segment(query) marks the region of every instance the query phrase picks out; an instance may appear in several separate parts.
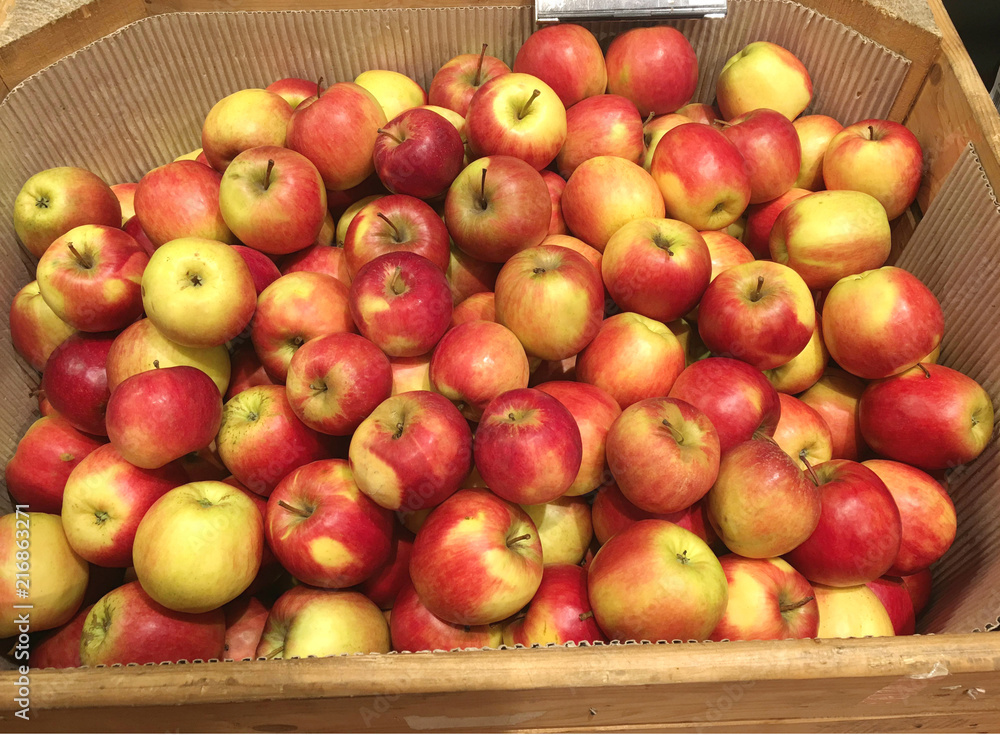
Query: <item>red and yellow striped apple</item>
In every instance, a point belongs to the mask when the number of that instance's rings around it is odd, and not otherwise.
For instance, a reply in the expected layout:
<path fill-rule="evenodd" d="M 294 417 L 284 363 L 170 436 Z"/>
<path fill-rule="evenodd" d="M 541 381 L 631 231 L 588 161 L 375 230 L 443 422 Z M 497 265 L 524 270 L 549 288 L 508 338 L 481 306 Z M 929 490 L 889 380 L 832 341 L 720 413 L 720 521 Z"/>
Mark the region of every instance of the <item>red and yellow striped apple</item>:
<path fill-rule="evenodd" d="M 556 158 L 556 166 L 561 177 L 568 178 L 584 161 L 597 156 L 616 156 L 635 163 L 641 163 L 644 149 L 643 122 L 634 103 L 624 97 L 613 94 L 598 94 L 575 104 L 567 112 L 567 132 L 566 139 Z"/>
<path fill-rule="evenodd" d="M 604 93 L 607 85 L 607 74 L 603 52 L 593 33 L 580 25 L 562 23 L 555 25 L 543 26 L 529 36 L 518 50 L 513 67 L 513 72 L 534 75 L 552 87 L 567 110 L 581 101 Z"/>
<path fill-rule="evenodd" d="M 672 113 L 690 101 L 697 87 L 698 71 L 698 60 L 693 48 L 685 36 L 676 29 L 668 26 L 655 26 L 646 28 L 634 28 L 617 35 L 608 47 L 606 59 L 609 92 L 627 97 L 635 103 L 641 115 Z"/>
<path fill-rule="evenodd" d="M 360 209 L 354 217 L 347 231 L 343 247 L 349 273 L 352 279 L 356 276 L 361 267 L 383 254 L 395 252 L 411 252 L 424 256 L 440 268 L 442 272 L 447 270 L 450 260 L 450 248 L 448 231 L 440 216 L 426 203 L 412 196 L 397 194 L 379 198 Z"/>
<path fill-rule="evenodd" d="M 456 112 L 464 118 L 468 111 L 470 101 L 479 88 L 495 77 L 511 72 L 510 68 L 500 59 L 486 54 L 487 44 L 484 43 L 480 54 L 460 54 L 447 62 L 436 72 L 428 90 L 428 101 L 431 105 L 443 107 Z"/>
<path fill-rule="evenodd" d="M 790 51 L 774 43 L 763 41 L 758 41 L 749 44 L 727 61 L 720 74 L 716 87 L 717 103 L 724 119 L 729 120 L 756 109 L 765 108 L 778 111 L 790 120 L 794 120 L 809 104 L 812 98 L 813 86 L 810 76 L 802 62 Z"/>
<path fill-rule="evenodd" d="M 831 140 L 844 128 L 837 120 L 825 115 L 805 115 L 792 121 L 800 142 L 802 156 L 799 174 L 794 186 L 811 191 L 819 191 L 826 188 L 823 176 L 823 162 Z"/>
<path fill-rule="evenodd" d="M 805 471 L 807 463 L 814 466 L 832 459 L 832 439 L 831 432 L 822 415 L 807 404 L 793 396 L 779 392 L 781 414 L 773 436 L 774 442 Z"/>
<path fill-rule="evenodd" d="M 210 167 L 194 161 L 177 161 L 152 169 L 140 179 L 134 198 L 135 216 L 143 232 L 152 244 L 157 248 L 170 241 L 181 238 L 201 238 L 230 243 L 235 241 L 235 237 L 226 224 L 221 211 L 219 200 L 222 174 Z"/>
<path fill-rule="evenodd" d="M 544 567 L 541 585 L 524 612 L 508 622 L 503 629 L 503 642 L 508 646 L 558 645 L 603 642 L 607 639 L 595 621 L 588 596 L 588 571 L 574 564 L 560 563 Z"/>
<path fill-rule="evenodd" d="M 30 366 L 39 371 L 44 371 L 48 358 L 58 345 L 77 330 L 57 316 L 41 295 L 37 279 L 20 289 L 12 300 L 9 316 L 10 339 L 14 348 Z"/>
<path fill-rule="evenodd" d="M 835 367 L 828 366 L 818 380 L 798 397 L 822 415 L 831 431 L 832 443 L 832 458 L 837 459 L 859 460 L 868 450 L 861 433 L 858 417 L 858 405 L 866 386 L 866 382 Z"/>

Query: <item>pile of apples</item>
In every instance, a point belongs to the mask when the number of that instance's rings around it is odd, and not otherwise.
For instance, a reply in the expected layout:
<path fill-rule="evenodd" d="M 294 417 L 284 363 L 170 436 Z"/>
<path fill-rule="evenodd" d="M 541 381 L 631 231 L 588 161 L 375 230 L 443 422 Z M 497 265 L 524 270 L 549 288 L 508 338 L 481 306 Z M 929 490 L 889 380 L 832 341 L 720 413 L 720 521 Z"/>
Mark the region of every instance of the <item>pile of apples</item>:
<path fill-rule="evenodd" d="M 6 468 L 7 488 L 25 513 L 0 518 L 0 637 L 13 636 L 18 583 L 31 593 L 32 666 L 64 666 L 637 640 L 770 639 L 906 634 L 930 596 L 930 567 L 954 542 L 957 522 L 944 471 L 974 460 L 992 439 L 992 400 L 974 380 L 937 363 L 945 323 L 937 298 L 912 274 L 890 265 L 890 222 L 910 207 L 920 184 L 923 154 L 913 134 L 897 123 L 873 118 L 844 127 L 828 116 L 802 115 L 813 98 L 809 73 L 792 52 L 768 42 L 754 42 L 729 59 L 718 80 L 715 105 L 691 103 L 699 68 L 690 42 L 669 26 L 628 30 L 603 50 L 588 29 L 558 24 L 532 34 L 510 67 L 485 52 L 452 58 L 425 90 L 403 74 L 379 69 L 328 87 L 293 78 L 219 100 L 205 119 L 201 148 L 116 187 L 79 168 L 53 168 L 29 178 L 15 204 L 16 233 L 38 261 L 36 279 L 17 294 L 9 316 L 13 346 L 41 374 L 40 411 Z"/>

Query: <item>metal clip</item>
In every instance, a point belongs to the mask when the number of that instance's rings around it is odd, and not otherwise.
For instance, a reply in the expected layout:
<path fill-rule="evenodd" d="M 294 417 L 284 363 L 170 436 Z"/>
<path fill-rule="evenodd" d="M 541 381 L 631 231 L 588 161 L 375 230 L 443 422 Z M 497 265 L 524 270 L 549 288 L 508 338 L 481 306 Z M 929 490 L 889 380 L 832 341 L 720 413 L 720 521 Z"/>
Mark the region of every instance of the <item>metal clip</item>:
<path fill-rule="evenodd" d="M 728 10 L 728 0 L 536 0 L 535 5 L 535 23 L 576 22 L 590 20 L 665 20 L 685 18 L 724 18 Z"/>

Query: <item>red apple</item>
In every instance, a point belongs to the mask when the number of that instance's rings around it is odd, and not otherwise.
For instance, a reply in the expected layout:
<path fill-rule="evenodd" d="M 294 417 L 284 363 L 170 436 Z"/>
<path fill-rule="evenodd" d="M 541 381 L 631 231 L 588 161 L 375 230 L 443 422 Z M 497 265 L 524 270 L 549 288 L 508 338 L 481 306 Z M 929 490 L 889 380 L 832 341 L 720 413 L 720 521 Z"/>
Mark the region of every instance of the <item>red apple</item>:
<path fill-rule="evenodd" d="M 920 615 L 924 610 L 930 600 L 932 590 L 931 587 L 932 583 L 931 574 L 929 568 L 911 575 L 906 575 L 902 577 L 902 581 L 910 596 L 914 609 L 916 615 Z"/>
<path fill-rule="evenodd" d="M 818 191 L 825 188 L 823 176 L 823 162 L 831 140 L 843 129 L 842 125 L 832 117 L 821 115 L 805 115 L 794 120 L 793 125 L 799 138 L 802 156 L 800 171 L 794 186 L 811 191 Z"/>
<path fill-rule="evenodd" d="M 251 343 L 247 341 L 233 352 L 231 359 L 231 367 L 232 371 L 229 386 L 224 396 L 225 402 L 248 388 L 260 385 L 269 385 L 273 384 L 256 354 Z"/>
<path fill-rule="evenodd" d="M 322 244 L 317 244 L 298 252 L 284 257 L 280 262 L 280 269 L 281 275 L 298 272 L 312 272 L 332 276 L 350 287 L 351 277 L 347 267 L 345 254 L 342 246 L 333 246 Z"/>
<path fill-rule="evenodd" d="M 431 353 L 414 357 L 396 357 L 390 358 L 390 365 L 393 375 L 393 382 L 392 395 L 415 391 L 432 391 L 429 372 Z"/>
<path fill-rule="evenodd" d="M 624 97 L 613 94 L 598 94 L 573 105 L 567 112 L 567 137 L 556 158 L 556 166 L 561 177 L 568 178 L 584 161 L 597 156 L 616 156 L 635 163 L 642 163 L 644 148 L 644 137 L 643 122 L 634 103 Z"/>
<path fill-rule="evenodd" d="M 634 28 L 617 35 L 608 47 L 606 58 L 609 92 L 627 97 L 635 103 L 641 115 L 672 113 L 689 102 L 697 87 L 698 63 L 694 50 L 684 35 L 674 28 L 665 25 L 645 28 Z"/>
<path fill-rule="evenodd" d="M 414 539 L 414 535 L 397 521 L 394 521 L 390 552 L 388 560 L 357 588 L 383 610 L 395 609 L 396 600 L 404 588 L 411 586 L 409 568 Z"/>
<path fill-rule="evenodd" d="M 78 668 L 82 666 L 80 655 L 81 642 L 86 618 L 93 606 L 87 605 L 79 610 L 71 620 L 58 628 L 47 631 L 40 637 L 32 641 L 30 652 L 30 667 L 39 669 L 54 668 Z"/>
<path fill-rule="evenodd" d="M 503 627 L 501 622 L 482 625 L 466 625 L 449 623 L 433 614 L 421 601 L 412 584 L 408 582 L 398 594 L 390 619 L 390 628 L 393 648 L 398 651 L 418 652 L 422 651 L 495 648 L 502 644 Z"/>
<path fill-rule="evenodd" d="M 587 571 L 573 564 L 555 564 L 545 566 L 540 586 L 525 611 L 508 622 L 504 628 L 504 643 L 509 646 L 557 645 L 604 642 L 606 638 L 594 619 L 587 591 Z"/>
<path fill-rule="evenodd" d="M 721 273 L 734 266 L 754 262 L 754 254 L 739 240 L 725 232 L 717 231 L 703 231 L 699 233 L 704 240 L 711 256 L 712 266 L 710 282 L 715 280 Z M 697 307 L 688 316 L 689 320 L 697 321 Z"/>
<path fill-rule="evenodd" d="M 689 103 L 677 109 L 676 114 L 684 116 L 695 122 L 709 125 L 713 125 L 723 117 L 716 106 L 702 103 Z"/>
<path fill-rule="evenodd" d="M 259 297 L 263 290 L 282 275 L 275 263 L 261 251 L 241 245 L 232 245 L 233 249 L 237 251 L 244 261 L 252 277 L 256 293 Z"/>
<path fill-rule="evenodd" d="M 242 89 L 221 99 L 211 108 L 204 121 L 201 139 L 204 156 L 211 167 L 223 173 L 238 155 L 250 149 L 261 147 L 284 147 L 286 143 L 286 131 L 293 111 L 284 98 L 273 92 L 262 89 Z"/>
<path fill-rule="evenodd" d="M 318 96 L 321 92 L 320 83 L 299 78 L 290 77 L 277 80 L 266 87 L 265 90 L 277 94 L 287 102 L 293 110 L 303 101 L 312 96 Z"/>
<path fill-rule="evenodd" d="M 556 173 L 552 171 L 545 170 L 540 173 L 549 191 L 552 208 L 551 216 L 548 231 L 548 235 L 567 235 L 569 231 L 566 225 L 562 214 L 561 197 L 566 185 L 566 180 Z"/>
<path fill-rule="evenodd" d="M 830 429 L 822 415 L 806 403 L 790 395 L 779 393 L 779 399 L 781 407 L 780 417 L 773 436 L 774 441 L 804 470 L 808 465 L 815 465 L 828 461 L 832 458 L 832 438 Z"/>
<path fill-rule="evenodd" d="M 666 133 L 677 126 L 694 122 L 689 118 L 675 112 L 647 119 L 643 126 L 645 150 L 642 163 L 645 170 L 650 171 L 655 150 L 659 142 Z"/>
<path fill-rule="evenodd" d="M 641 520 L 652 519 L 666 520 L 690 531 L 710 545 L 714 545 L 718 538 L 708 519 L 703 500 L 677 513 L 661 514 L 650 513 L 637 507 L 626 498 L 613 481 L 600 488 L 594 499 L 592 509 L 592 519 L 595 539 L 601 546 L 615 535 Z"/>
<path fill-rule="evenodd" d="M 545 246 L 549 245 L 563 247 L 573 250 L 582 255 L 594 266 L 600 274 L 603 256 L 601 252 L 575 237 L 568 235 L 550 234 L 542 241 L 541 245 Z"/>
<path fill-rule="evenodd" d="M 39 371 L 44 371 L 49 356 L 61 343 L 76 330 L 58 317 L 41 296 L 38 281 L 33 281 L 17 292 L 12 302 L 9 317 L 10 338 L 14 348 L 25 360 L 32 367 Z"/>
<path fill-rule="evenodd" d="M 792 188 L 776 198 L 749 206 L 747 212 L 746 229 L 744 233 L 743 240 L 747 248 L 757 257 L 763 259 L 770 258 L 769 240 L 771 231 L 775 222 L 782 211 L 792 202 L 809 194 L 806 189 Z"/>
<path fill-rule="evenodd" d="M 397 252 L 411 252 L 424 256 L 440 268 L 442 272 L 447 270 L 450 260 L 450 248 L 448 231 L 440 217 L 428 204 L 412 196 L 390 195 L 369 203 L 357 212 L 348 228 L 344 244 L 344 253 L 351 278 L 356 276 L 361 267 L 383 254 Z"/>
<path fill-rule="evenodd" d="M 105 413 L 110 393 L 108 386 L 106 367 L 109 352 L 114 339 L 114 334 L 86 334 L 78 333 L 68 337 L 51 353 L 42 378 L 41 387 L 54 409 L 79 431 L 100 436 L 106 436 Z"/>
<path fill-rule="evenodd" d="M 452 110 L 464 117 L 467 113 L 470 101 L 479 88 L 493 78 L 510 72 L 510 68 L 498 58 L 486 55 L 487 44 L 483 44 L 481 54 L 462 54 L 453 58 L 442 66 L 435 75 L 428 90 L 428 103 Z"/>
<path fill-rule="evenodd" d="M 751 184 L 751 204 L 757 204 L 770 201 L 788 192 L 794 185 L 800 169 L 801 159 L 801 145 L 793 124 L 782 113 L 767 109 L 757 109 L 732 118 L 722 132 L 738 149 L 746 162 Z"/>
<path fill-rule="evenodd" d="M 902 579 L 895 577 L 881 577 L 866 584 L 884 606 L 892 622 L 895 635 L 913 635 L 915 631 L 915 617 L 913 603 Z"/>
<path fill-rule="evenodd" d="M 486 321 L 495 322 L 495 294 L 490 291 L 473 294 L 455 306 L 452 315 L 450 329 L 471 321 Z"/>
<path fill-rule="evenodd" d="M 867 451 L 858 420 L 858 405 L 866 386 L 864 381 L 837 368 L 828 367 L 814 384 L 799 396 L 800 400 L 813 408 L 822 415 L 831 431 L 832 443 L 832 458 L 837 459 L 858 460 Z"/>
<path fill-rule="evenodd" d="M 592 32 L 576 24 L 561 23 L 556 25 L 542 27 L 530 35 L 518 50 L 513 67 L 513 72 L 534 75 L 552 87 L 567 110 L 581 101 L 604 92 L 607 85 L 607 76 L 604 57 L 599 44 Z"/>
<path fill-rule="evenodd" d="M 716 84 L 717 103 L 724 119 L 729 120 L 756 109 L 765 108 L 779 111 L 790 120 L 795 119 L 808 105 L 812 98 L 813 84 L 808 72 L 803 64 L 793 53 L 776 44 L 764 41 L 758 41 L 749 44 L 726 62 Z"/>
<path fill-rule="evenodd" d="M 453 124 L 435 112 L 419 108 L 412 108 L 404 111 L 380 128 L 373 154 L 376 173 L 390 191 L 423 199 L 431 199 L 443 194 L 462 169 L 465 152 L 463 139 Z"/>
<path fill-rule="evenodd" d="M 134 200 L 137 218 L 142 230 L 156 248 L 177 238 L 196 237 L 228 242 L 234 242 L 234 236 L 224 220 L 220 206 L 220 189 L 222 175 L 208 166 L 192 161 L 178 161 L 161 166 L 150 171 L 139 181 Z"/>
<path fill-rule="evenodd" d="M 256 597 L 244 595 L 224 606 L 223 610 L 225 615 L 226 627 L 223 657 L 228 660 L 239 661 L 254 658 L 256 650 L 265 626 L 269 612 L 267 607 Z"/>

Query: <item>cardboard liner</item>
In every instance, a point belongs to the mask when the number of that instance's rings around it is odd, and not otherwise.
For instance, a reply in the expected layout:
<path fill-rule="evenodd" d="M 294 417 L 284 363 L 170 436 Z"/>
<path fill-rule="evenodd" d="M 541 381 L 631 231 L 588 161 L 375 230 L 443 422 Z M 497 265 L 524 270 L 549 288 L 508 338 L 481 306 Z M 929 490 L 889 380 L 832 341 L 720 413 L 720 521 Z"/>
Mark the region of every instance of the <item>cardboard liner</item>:
<path fill-rule="evenodd" d="M 993 398 L 1000 396 L 1000 368 L 994 355 L 1000 330 L 1000 304 L 996 286 L 1000 275 L 1000 208 L 971 143 L 957 162 L 896 263 L 921 279 L 939 298 L 945 315 L 945 335 L 940 362 L 976 379 Z M 1000 451 L 995 434 L 992 443 L 975 462 L 949 471 L 949 488 L 958 516 L 958 539 L 945 557 L 933 568 L 934 599 L 919 628 L 925 632 L 960 632 L 996 627 L 1000 612 L 1000 474 Z"/>

